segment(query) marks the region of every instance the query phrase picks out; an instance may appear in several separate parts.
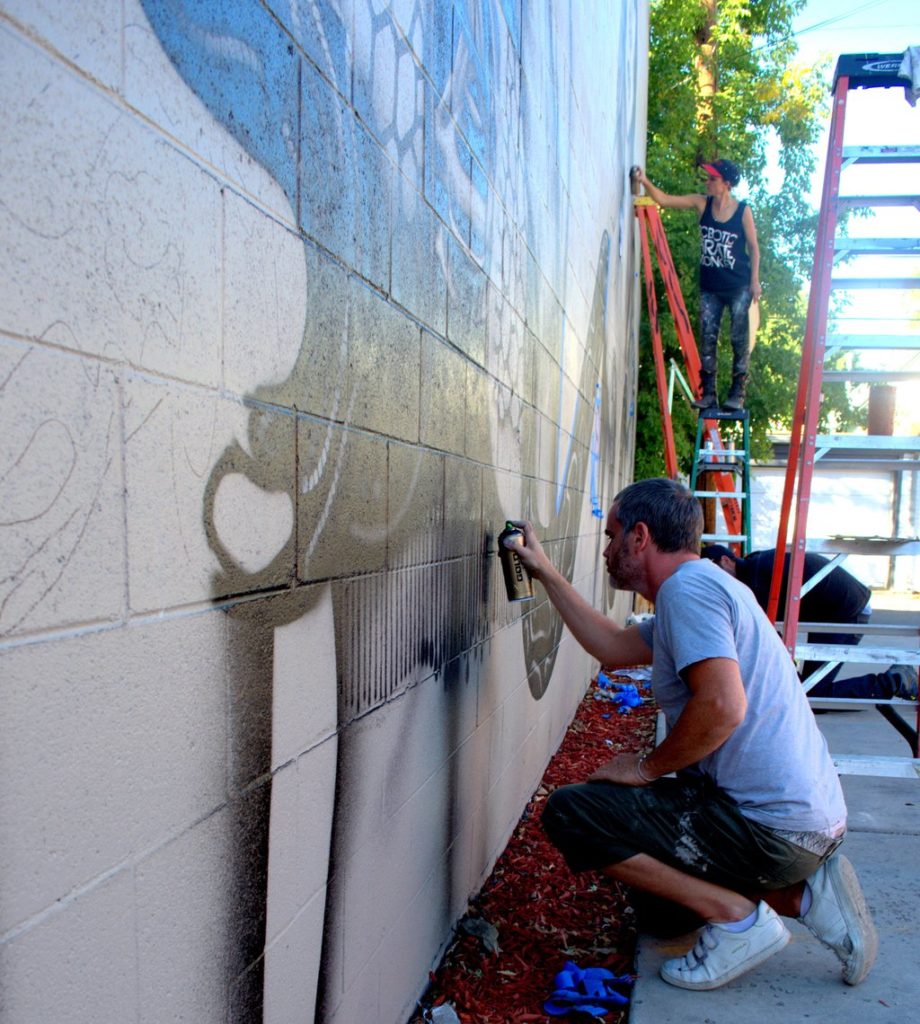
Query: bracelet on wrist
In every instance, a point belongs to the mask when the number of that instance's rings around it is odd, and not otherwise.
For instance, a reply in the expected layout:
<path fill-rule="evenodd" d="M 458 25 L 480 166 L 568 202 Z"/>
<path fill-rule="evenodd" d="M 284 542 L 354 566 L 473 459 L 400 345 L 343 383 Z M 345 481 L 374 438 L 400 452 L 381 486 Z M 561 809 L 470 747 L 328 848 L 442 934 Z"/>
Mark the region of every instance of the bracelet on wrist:
<path fill-rule="evenodd" d="M 655 781 L 655 778 L 646 775 L 643 769 L 643 766 L 647 759 L 647 755 L 642 755 L 636 763 L 636 773 L 640 780 L 646 783 L 651 783 Z"/>

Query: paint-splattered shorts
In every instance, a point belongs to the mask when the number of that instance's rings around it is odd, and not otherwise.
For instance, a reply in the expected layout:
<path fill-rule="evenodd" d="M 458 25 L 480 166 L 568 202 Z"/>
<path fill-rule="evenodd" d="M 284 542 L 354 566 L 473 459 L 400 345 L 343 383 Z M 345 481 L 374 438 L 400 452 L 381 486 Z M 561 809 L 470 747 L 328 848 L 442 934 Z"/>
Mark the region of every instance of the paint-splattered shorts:
<path fill-rule="evenodd" d="M 782 888 L 810 877 L 843 839 L 827 840 L 827 848 L 818 853 L 793 843 L 775 831 L 746 818 L 735 803 L 706 778 L 663 778 L 646 787 L 624 786 L 606 782 L 593 782 L 562 787 L 549 796 L 542 818 L 544 829 L 574 871 L 600 869 L 644 852 L 676 868 L 738 892 Z"/>

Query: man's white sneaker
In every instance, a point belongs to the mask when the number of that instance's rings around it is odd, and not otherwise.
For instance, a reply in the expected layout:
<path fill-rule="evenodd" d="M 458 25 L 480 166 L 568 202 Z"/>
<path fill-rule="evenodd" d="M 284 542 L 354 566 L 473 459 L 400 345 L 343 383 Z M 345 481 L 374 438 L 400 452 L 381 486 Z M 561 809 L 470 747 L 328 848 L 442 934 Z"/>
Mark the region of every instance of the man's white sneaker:
<path fill-rule="evenodd" d="M 847 857 L 834 853 L 807 882 L 812 894 L 812 902 L 807 913 L 799 919 L 819 940 L 835 952 L 843 965 L 843 979 L 847 984 L 857 985 L 865 979 L 877 956 L 878 937 L 855 871 Z"/>
<path fill-rule="evenodd" d="M 665 961 L 660 967 L 660 975 L 667 983 L 686 989 L 706 990 L 718 988 L 763 962 L 786 945 L 790 939 L 790 933 L 775 912 L 765 902 L 759 902 L 755 924 L 744 932 L 732 932 L 717 924 L 709 924 L 702 929 L 692 950 L 682 957 Z"/>

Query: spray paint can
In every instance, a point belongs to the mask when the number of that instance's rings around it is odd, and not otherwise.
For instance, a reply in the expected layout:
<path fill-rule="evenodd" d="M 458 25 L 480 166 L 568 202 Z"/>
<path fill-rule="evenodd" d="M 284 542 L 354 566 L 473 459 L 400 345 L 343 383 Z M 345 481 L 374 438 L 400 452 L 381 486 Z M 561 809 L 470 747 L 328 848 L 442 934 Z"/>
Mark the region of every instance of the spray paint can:
<path fill-rule="evenodd" d="M 630 180 L 631 192 L 633 196 L 639 196 L 641 192 L 641 183 L 639 179 L 639 176 L 641 169 L 638 165 L 635 165 L 630 168 L 629 176 Z"/>
<path fill-rule="evenodd" d="M 532 599 L 534 595 L 532 581 L 523 563 L 516 552 L 505 544 L 506 539 L 513 538 L 513 544 L 523 544 L 524 533 L 510 522 L 506 522 L 505 528 L 500 534 L 498 539 L 499 549 L 507 595 L 509 601 L 522 601 Z"/>

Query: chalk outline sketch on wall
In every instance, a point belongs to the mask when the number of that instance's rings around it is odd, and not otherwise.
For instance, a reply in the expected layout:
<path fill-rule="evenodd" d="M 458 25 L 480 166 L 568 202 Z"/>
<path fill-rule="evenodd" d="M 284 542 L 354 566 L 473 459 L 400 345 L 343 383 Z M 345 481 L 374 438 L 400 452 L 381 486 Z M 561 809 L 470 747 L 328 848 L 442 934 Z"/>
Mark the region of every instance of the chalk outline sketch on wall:
<path fill-rule="evenodd" d="M 633 303 L 622 290 L 633 250 L 609 230 L 617 208 L 575 224 L 571 213 L 572 12 L 553 5 L 529 14 L 545 66 L 524 75 L 520 3 L 412 4 L 391 10 L 369 0 L 199 5 L 186 0 L 139 0 L 149 22 L 127 29 L 154 36 L 178 76 L 213 121 L 213 137 L 190 142 L 145 111 L 144 130 L 211 185 L 223 246 L 240 245 L 246 230 L 233 217 L 269 220 L 288 243 L 277 251 L 304 266 L 277 268 L 277 304 L 305 310 L 302 324 L 267 355 L 246 383 L 242 356 L 225 378 L 206 381 L 145 362 L 146 334 L 137 353 L 104 352 L 85 388 L 94 453 L 48 477 L 28 514 L 59 513 L 47 547 L 31 553 L 4 604 L 14 631 L 54 596 L 88 521 L 119 481 L 110 475 L 120 428 L 127 446 L 155 416 L 169 416 L 170 387 L 194 400 L 210 388 L 217 452 L 190 443 L 191 421 L 176 415 L 156 456 L 163 475 L 145 486 L 174 488 L 176 576 L 198 557 L 189 539 L 202 533 L 217 565 L 207 595 L 150 597 L 124 596 L 128 612 L 149 616 L 211 599 L 227 639 L 229 824 L 222 828 L 227 958 L 213 969 L 226 971 L 231 1020 L 261 1021 L 273 967 L 268 948 L 292 924 L 271 894 L 289 854 L 277 831 L 299 808 L 291 787 L 301 755 L 322 746 L 330 797 L 310 821 L 312 844 L 329 849 L 325 897 L 311 909 L 317 959 L 310 965 L 319 1021 L 334 1017 L 348 955 L 341 925 L 353 851 L 361 833 L 361 748 L 352 727 L 423 683 L 451 695 L 478 685 L 494 635 L 512 626 L 532 704 L 544 698 L 556 665 L 563 626 L 544 599 L 522 611 L 504 602 L 494 543 L 506 515 L 533 519 L 567 577 L 600 553 L 589 501 L 606 497 L 625 468 L 610 469 L 632 442 L 626 409 L 634 379 L 606 340 L 633 336 Z M 122 219 L 112 244 L 131 246 L 131 209 L 118 210 L 120 190 L 169 188 L 169 176 L 121 169 L 113 159 L 100 207 Z M 426 411 L 425 371 L 437 363 L 460 373 L 463 420 L 459 426 Z M 371 386 L 400 350 L 421 393 L 408 408 L 381 408 Z M 81 448 L 80 436 L 50 415 L 22 443 L 14 471 L 31 465 L 50 431 L 59 450 Z M 308 681 L 316 731 L 292 741 L 285 720 L 293 688 Z M 116 303 L 134 301 L 118 287 L 138 254 L 101 249 L 98 263 Z M 147 536 L 131 520 L 131 502 L 143 501 L 140 468 L 126 467 L 127 543 L 143 548 Z M 162 278 L 181 290 L 182 276 L 196 272 L 168 242 L 160 253 Z M 619 68 L 618 130 L 632 135 L 631 71 Z M 83 512 L 71 510 L 67 492 L 76 473 L 91 474 L 96 488 Z M 114 380 L 124 366 L 135 395 L 147 389 L 119 424 Z M 273 207 L 246 173 L 246 162 L 269 175 L 288 208 Z M 618 37 L 636 38 L 635 10 L 610 11 Z M 454 779 L 446 777 L 443 819 L 433 825 L 450 837 Z M 208 154 L 238 149 L 242 156 L 231 174 Z M 402 766 L 395 746 L 379 774 L 398 780 Z M 183 292 L 162 317 L 187 315 L 194 301 Z M 113 137 L 135 118 L 117 109 L 108 128 Z M 30 351 L 12 368 L 7 387 L 38 357 Z M 291 280 L 306 281 L 305 295 L 284 294 Z M 192 510 L 182 474 L 202 498 Z M 618 212 L 630 211 L 624 175 Z M 102 608 L 98 618 L 117 621 L 121 610 Z M 594 405 L 603 395 L 604 430 Z M 418 713 L 404 700 L 407 724 Z"/>
<path fill-rule="evenodd" d="M 352 580 L 350 598 L 333 602 L 335 617 L 338 726 L 397 692 L 407 673 L 434 670 L 473 650 L 488 635 L 494 559 L 473 557 L 456 573 L 420 573 L 395 579 L 387 571 Z M 301 226 L 308 175 L 301 177 L 294 126 L 300 123 L 283 87 L 298 87 L 298 75 L 311 73 L 300 60 L 287 63 L 261 44 L 272 38 L 265 28 L 247 32 L 225 21 L 236 13 L 228 10 L 219 24 L 201 23 L 202 14 L 181 3 L 144 2 L 148 17 L 178 71 L 215 117 L 284 188 Z M 309 612 L 323 590 L 297 588 L 310 582 L 309 561 L 324 542 L 324 528 L 336 515 L 336 492 L 349 468 L 350 421 L 356 394 L 346 395 L 348 339 L 324 338 L 332 353 L 332 399 L 323 419 L 309 423 L 322 439 L 310 447 L 316 458 L 298 469 L 298 497 L 323 494 L 308 535 L 296 536 L 298 573 L 291 592 L 270 611 L 245 616 L 246 628 L 272 631 Z M 524 509 L 549 536 L 564 538 L 556 557 L 564 572 L 571 577 L 588 468 L 587 452 L 593 429 L 593 395 L 602 363 L 609 280 L 609 240 L 604 236 L 597 259 L 597 279 L 578 392 L 567 429 L 556 427 L 556 493 L 549 521 L 535 514 L 525 494 Z M 275 454 L 286 441 L 264 409 L 286 408 L 285 397 L 312 372 L 313 349 L 305 343 L 287 382 L 257 387 L 247 398 L 251 405 L 248 450 L 238 444 L 224 451 L 209 476 L 204 513 L 205 528 L 224 572 L 216 587 L 217 596 L 258 592 L 288 558 L 287 544 L 262 572 L 246 573 L 222 541 L 215 524 L 214 503 L 222 483 L 237 473 L 269 492 L 278 484 Z M 478 153 L 486 160 L 495 148 L 488 73 L 495 12 L 490 6 L 475 29 L 456 13 L 465 45 L 458 46 L 433 120 L 447 200 L 445 211 L 452 229 L 468 230 L 472 212 L 459 196 L 483 199 L 473 188 L 469 166 L 457 159 L 455 133 L 437 131 L 448 110 L 464 108 L 475 129 Z M 562 626 L 545 601 L 522 620 L 524 651 L 533 697 L 542 697 L 551 675 Z M 404 126 L 392 110 L 379 143 L 394 158 L 400 171 L 418 155 L 422 115 L 416 107 L 416 118 Z M 414 650 L 391 650 L 380 630 L 395 626 L 386 616 L 386 606 L 397 604 L 393 586 L 405 588 L 411 578 L 417 591 L 401 608 L 415 610 L 417 621 L 395 634 L 412 636 Z M 246 863 L 239 871 L 262 871 L 268 862 L 268 790 L 257 813 L 240 812 L 242 850 L 261 849 L 260 864 Z M 323 71 L 336 75 L 336 54 L 348 32 L 331 8 L 313 9 L 311 26 L 327 63 Z M 333 163 L 347 172 L 356 129 L 347 110 L 337 122 L 324 126 L 323 144 L 334 149 Z M 256 933 L 240 920 L 241 934 L 250 933 L 239 967 L 257 961 L 266 916 L 251 900 L 246 915 Z M 354 543 L 385 548 L 376 564 L 388 565 L 386 519 L 355 524 Z M 332 832 L 330 876 L 334 877 L 347 827 L 338 797 Z M 444 230 L 438 232 L 436 250 L 445 284 L 452 287 Z M 385 12 L 371 17 L 372 38 L 398 32 Z M 327 901 L 324 950 L 330 947 L 336 894 L 330 890 Z M 261 682 L 254 684 L 261 699 L 271 706 L 270 668 L 263 664 Z M 347 751 L 339 747 L 336 789 L 346 786 Z M 402 177 L 389 200 L 398 205 L 408 185 Z M 498 347 L 488 354 L 493 359 L 514 359 L 517 354 Z M 320 986 L 319 1005 L 332 1002 L 328 982 Z M 256 762 L 269 766 L 268 734 Z M 492 554 L 493 536 L 482 537 L 484 556 Z M 253 688 L 252 677 L 237 679 L 235 689 Z M 498 162 L 512 174 L 515 153 Z M 341 95 L 349 96 L 347 82 L 332 80 Z M 239 889 L 251 893 L 260 889 L 250 878 Z M 240 1003 L 258 1003 L 258 993 L 253 990 Z M 542 97 L 549 112 L 557 109 L 553 97 Z M 526 476 L 537 477 L 536 466 L 521 467 Z M 331 969 L 324 955 L 321 967 L 324 979 Z M 517 259 L 516 273 L 524 275 L 524 260 Z M 528 203 L 527 221 L 538 215 Z M 487 54 L 478 53 L 476 42 L 486 45 Z M 501 72 L 494 80 L 507 82 L 510 76 Z M 498 504 L 484 497 L 484 509 Z M 418 5 L 412 19 L 423 20 Z"/>

